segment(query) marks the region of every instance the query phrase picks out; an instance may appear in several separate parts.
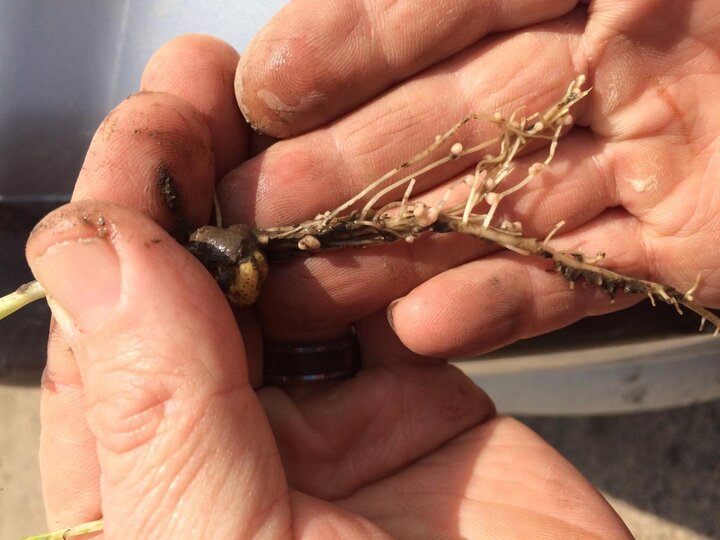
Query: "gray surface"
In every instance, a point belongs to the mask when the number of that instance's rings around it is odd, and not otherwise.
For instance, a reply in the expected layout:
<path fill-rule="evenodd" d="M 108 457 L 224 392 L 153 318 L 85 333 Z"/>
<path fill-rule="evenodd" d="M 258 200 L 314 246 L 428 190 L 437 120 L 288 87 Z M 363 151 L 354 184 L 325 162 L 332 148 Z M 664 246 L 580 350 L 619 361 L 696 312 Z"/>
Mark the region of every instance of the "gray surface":
<path fill-rule="evenodd" d="M 39 426 L 39 390 L 35 387 L 0 386 L 0 540 L 10 540 L 45 530 L 44 513 L 40 485 L 40 479 L 38 462 Z"/>
<path fill-rule="evenodd" d="M 535 418 L 523 420 L 547 439 L 567 457 L 606 495 L 638 539 L 661 539 L 694 540 L 702 538 L 720 538 L 720 523 L 718 516 L 720 499 L 720 401 L 670 411 L 623 416 L 584 418 Z M 0 534 L 0 539 L 11 539 L 45 530 L 37 462 L 37 450 L 39 427 L 39 390 L 35 387 L 0 386 Z"/>
<path fill-rule="evenodd" d="M 713 338 L 712 331 L 701 333 L 694 329 L 688 335 L 664 336 L 659 332 L 655 337 L 630 341 L 609 341 L 601 345 L 580 345 L 566 350 L 556 350 L 538 345 L 533 351 L 520 354 L 508 354 L 503 359 L 466 361 L 459 364 L 494 400 L 499 409 L 507 413 L 535 415 L 579 415 L 620 413 L 659 410 L 720 399 L 720 339 Z M 619 322 L 615 319 L 604 319 L 609 325 Z M 672 312 L 669 321 L 674 321 L 677 316 Z"/>
<path fill-rule="evenodd" d="M 118 103 L 137 90 L 144 65 L 156 49 L 173 37 L 187 33 L 205 33 L 224 39 L 241 52 L 252 37 L 286 1 L 282 0 L 245 1 L 219 0 L 209 3 L 198 0 L 116 0 L 99 2 L 92 0 L 0 0 L 0 200 L 70 193 L 92 135 L 104 116 Z"/>
<path fill-rule="evenodd" d="M 688 535 L 676 538 L 690 538 L 692 533 L 720 539 L 720 400 L 710 403 L 661 412 L 628 415 L 575 418 L 524 418 L 524 422 L 548 440 L 599 488 L 605 493 L 628 504 L 642 512 L 662 518 L 660 522 L 673 523 L 685 529 Z M 635 530 L 638 535 L 647 538 L 662 538 L 651 531 Z"/>
<path fill-rule="evenodd" d="M 45 346 L 48 332 L 50 313 L 46 302 L 39 301 L 29 305 L 12 316 L 0 321 L 0 383 L 7 382 L 21 383 L 26 382 L 32 383 L 36 382 L 45 363 Z M 8 294 L 22 284 L 34 279 L 24 258 L 24 244 L 34 224 L 53 208 L 52 204 L 10 203 L 0 201 L 0 295 Z"/>

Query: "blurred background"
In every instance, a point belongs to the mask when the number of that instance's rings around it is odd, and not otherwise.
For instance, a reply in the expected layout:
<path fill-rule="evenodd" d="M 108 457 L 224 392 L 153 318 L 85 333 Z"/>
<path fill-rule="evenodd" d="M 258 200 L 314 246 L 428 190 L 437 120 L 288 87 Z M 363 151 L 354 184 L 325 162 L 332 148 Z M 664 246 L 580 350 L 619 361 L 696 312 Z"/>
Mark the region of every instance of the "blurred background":
<path fill-rule="evenodd" d="M 698 320 L 693 316 L 678 317 L 672 308 L 644 303 L 622 313 L 589 319 L 554 334 L 522 342 L 477 360 L 461 361 L 461 365 L 495 400 L 501 411 L 519 416 L 563 453 L 604 493 L 638 538 L 720 538 L 720 341 L 697 331 Z M 213 1 L 169 0 L 136 1 L 52 0 L 0 0 L 0 291 L 3 295 L 31 278 L 23 257 L 24 243 L 32 226 L 51 209 L 67 201 L 92 135 L 106 113 L 137 88 L 144 64 L 156 49 L 172 37 L 186 33 L 207 33 L 223 39 L 242 51 L 254 33 L 286 2 L 282 0 Z M 37 462 L 39 382 L 50 310 L 40 301 L 0 324 L 0 538 L 12 538 L 45 530 Z"/>

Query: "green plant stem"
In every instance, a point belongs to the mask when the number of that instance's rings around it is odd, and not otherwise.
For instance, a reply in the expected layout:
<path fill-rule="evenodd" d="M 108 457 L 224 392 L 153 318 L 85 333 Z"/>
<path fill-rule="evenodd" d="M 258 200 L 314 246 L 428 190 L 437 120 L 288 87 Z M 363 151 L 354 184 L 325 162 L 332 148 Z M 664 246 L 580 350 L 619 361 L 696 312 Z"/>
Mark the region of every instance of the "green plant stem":
<path fill-rule="evenodd" d="M 70 538 L 74 538 L 93 533 L 98 532 L 103 530 L 103 519 L 84 523 L 60 530 L 52 532 L 26 537 L 20 540 L 64 540 Z"/>
<path fill-rule="evenodd" d="M 34 301 L 45 297 L 46 293 L 43 287 L 36 281 L 32 281 L 21 286 L 14 292 L 0 298 L 0 320 L 29 304 Z"/>

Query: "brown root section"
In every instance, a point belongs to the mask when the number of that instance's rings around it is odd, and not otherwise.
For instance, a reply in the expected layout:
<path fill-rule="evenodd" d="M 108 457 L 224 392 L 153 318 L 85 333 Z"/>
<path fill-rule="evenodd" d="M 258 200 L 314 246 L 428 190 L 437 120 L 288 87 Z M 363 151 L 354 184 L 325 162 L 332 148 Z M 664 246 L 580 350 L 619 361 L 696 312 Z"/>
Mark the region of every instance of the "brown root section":
<path fill-rule="evenodd" d="M 526 116 L 518 116 L 517 112 L 506 118 L 499 115 L 469 114 L 436 138 L 429 146 L 370 184 L 356 195 L 336 208 L 296 225 L 256 229 L 238 225 L 223 229 L 219 227 L 204 227 L 193 233 L 188 247 L 214 275 L 231 301 L 245 305 L 255 300 L 264 279 L 266 254 L 270 262 L 350 247 L 359 247 L 402 240 L 410 242 L 422 234 L 455 232 L 472 235 L 518 253 L 552 260 L 555 269 L 571 283 L 581 279 L 603 289 L 612 299 L 618 292 L 647 295 L 653 303 L 658 299 L 674 306 L 681 314 L 683 305 L 719 329 L 720 318 L 697 302 L 693 296 L 698 282 L 685 294 L 670 286 L 621 274 L 597 264 L 604 256 L 590 259 L 581 254 L 558 251 L 549 245 L 550 238 L 563 224 L 558 224 L 543 241 L 523 236 L 521 223 L 496 222 L 495 214 L 506 197 L 523 189 L 551 164 L 562 132 L 572 124 L 571 108 L 590 92 L 583 88 L 585 78 L 581 75 L 572 81 L 562 98 L 545 111 Z M 473 173 L 452 184 L 438 203 L 432 206 L 410 199 L 418 177 L 454 160 L 473 155 L 479 155 Z M 498 135 L 467 148 L 451 138 L 471 121 L 485 121 L 497 126 Z M 531 165 L 527 170 L 518 171 L 515 158 L 532 141 L 545 141 L 548 147 L 546 158 Z M 159 184 L 168 208 L 174 210 L 180 201 L 168 172 L 160 171 Z M 0 299 L 0 319 L 31 299 L 23 290 Z M 468 193 L 460 203 L 449 204 L 451 193 L 463 184 Z M 430 157 L 444 147 L 448 148 L 443 156 L 431 162 Z M 33 289 L 36 293 L 32 299 L 42 296 L 41 289 Z M 516 180 L 508 187 L 510 177 Z"/>
<path fill-rule="evenodd" d="M 604 256 L 589 259 L 580 253 L 568 253 L 556 250 L 549 245 L 550 238 L 563 224 L 558 224 L 543 241 L 523 236 L 521 223 L 493 223 L 497 208 L 506 197 L 522 189 L 551 164 L 563 128 L 572 124 L 571 107 L 588 94 L 589 90 L 583 89 L 584 77 L 579 75 L 569 86 L 564 96 L 544 112 L 517 119 L 514 113 L 508 120 L 496 114 L 492 116 L 474 113 L 465 117 L 436 139 L 431 145 L 372 183 L 354 197 L 333 210 L 297 225 L 256 230 L 256 235 L 262 239 L 269 257 L 274 261 L 331 250 L 391 242 L 401 239 L 410 242 L 422 234 L 455 232 L 473 235 L 518 253 L 552 260 L 555 269 L 571 283 L 581 279 L 604 290 L 613 299 L 618 292 L 647 295 L 653 303 L 657 298 L 673 306 L 682 314 L 680 306 L 687 307 L 715 326 L 720 329 L 720 318 L 695 301 L 693 294 L 697 284 L 687 293 L 682 293 L 673 287 L 621 274 L 597 264 Z M 450 186 L 442 200 L 433 207 L 420 202 L 409 202 L 417 177 L 460 157 L 489 151 L 477 163 L 473 174 Z M 453 143 L 444 157 L 423 166 L 422 162 L 451 139 L 466 123 L 477 120 L 487 121 L 498 126 L 498 136 L 466 149 L 458 142 Z M 535 163 L 510 187 L 506 188 L 507 180 L 516 170 L 514 160 L 520 151 L 533 140 L 544 140 L 550 143 L 545 161 Z M 461 183 L 470 188 L 468 196 L 462 203 L 445 206 L 451 194 Z M 398 195 L 397 199 L 381 204 L 389 195 Z M 421 167 L 411 174 L 404 174 L 413 166 Z"/>

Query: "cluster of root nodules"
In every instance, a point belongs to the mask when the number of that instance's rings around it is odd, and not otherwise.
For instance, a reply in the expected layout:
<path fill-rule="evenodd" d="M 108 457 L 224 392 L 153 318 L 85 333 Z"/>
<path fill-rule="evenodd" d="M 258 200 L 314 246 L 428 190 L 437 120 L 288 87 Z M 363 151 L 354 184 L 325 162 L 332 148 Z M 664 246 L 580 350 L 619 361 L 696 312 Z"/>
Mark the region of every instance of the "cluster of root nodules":
<path fill-rule="evenodd" d="M 706 319 L 720 329 L 720 319 L 693 299 L 698 282 L 685 294 L 672 287 L 620 274 L 598 265 L 603 255 L 588 258 L 580 254 L 555 250 L 549 244 L 550 237 L 564 224 L 560 222 L 543 241 L 522 235 L 522 223 L 496 219 L 498 208 L 507 197 L 521 190 L 546 169 L 552 161 L 562 132 L 572 126 L 571 108 L 590 92 L 582 87 L 586 78 L 581 75 L 572 82 L 560 100 L 545 111 L 527 116 L 514 113 L 507 119 L 501 115 L 469 114 L 435 139 L 428 147 L 373 182 L 356 195 L 336 208 L 297 225 L 256 230 L 256 236 L 272 260 L 286 257 L 354 246 L 363 246 L 400 240 L 411 242 L 421 234 L 455 232 L 473 235 L 518 253 L 552 259 L 555 269 L 573 285 L 579 279 L 600 287 L 613 299 L 618 292 L 647 295 L 653 303 L 659 299 L 674 306 L 681 313 L 681 306 L 685 306 L 702 316 L 701 330 Z M 417 179 L 448 163 L 467 156 L 478 156 L 473 172 L 450 185 L 442 198 L 432 206 L 411 198 Z M 460 129 L 471 121 L 487 121 L 498 128 L 498 136 L 468 147 L 453 140 Z M 527 170 L 517 171 L 516 158 L 527 145 L 536 140 L 544 140 L 548 149 L 545 159 L 532 164 Z M 452 193 L 462 185 L 467 194 L 458 201 Z M 432 159 L 443 148 L 448 150 L 438 159 Z"/>

